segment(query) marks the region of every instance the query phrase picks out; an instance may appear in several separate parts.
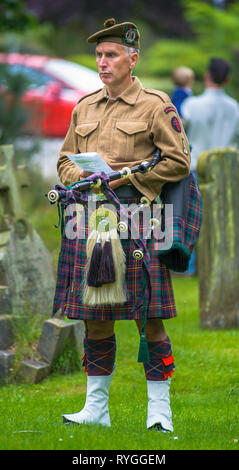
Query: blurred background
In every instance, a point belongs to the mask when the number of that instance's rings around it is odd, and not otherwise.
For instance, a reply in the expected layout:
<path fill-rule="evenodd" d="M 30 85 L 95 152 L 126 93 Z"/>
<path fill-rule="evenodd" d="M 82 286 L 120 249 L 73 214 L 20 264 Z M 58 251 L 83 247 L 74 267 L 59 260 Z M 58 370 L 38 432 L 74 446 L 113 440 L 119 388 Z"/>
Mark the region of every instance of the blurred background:
<path fill-rule="evenodd" d="M 229 93 L 239 99 L 238 79 L 239 73 L 239 5 L 237 0 L 171 0 L 166 2 L 162 0 L 120 0 L 116 3 L 112 0 L 96 1 L 74 0 L 1 0 L 0 11 L 0 79 L 1 89 L 0 124 L 1 130 L 0 143 L 12 142 L 24 135 L 25 153 L 35 153 L 39 145 L 48 142 L 47 148 L 54 152 L 58 147 L 67 130 L 72 109 L 79 97 L 100 87 L 101 83 L 96 72 L 94 46 L 88 45 L 85 38 L 102 27 L 106 18 L 115 17 L 118 22 L 129 20 L 137 24 L 141 32 L 141 56 L 135 72 L 145 86 L 163 90 L 171 96 L 173 88 L 172 72 L 176 67 L 185 66 L 193 69 L 196 79 L 193 86 L 194 95 L 200 93 L 203 88 L 203 78 L 209 59 L 214 56 L 228 59 L 232 65 L 232 78 L 226 89 Z M 54 168 L 43 168 L 44 174 L 54 173 Z M 25 135 L 33 135 L 39 139 L 26 141 Z M 48 140 L 59 139 L 54 145 Z"/>
<path fill-rule="evenodd" d="M 162 0 L 102 0 L 50 0 L 1 0 L 0 7 L 0 144 L 14 144 L 16 159 L 28 166 L 31 180 L 31 190 L 26 193 L 26 206 L 31 218 L 52 253 L 57 259 L 55 237 L 55 232 L 49 231 L 49 218 L 52 219 L 52 210 L 48 208 L 49 216 L 46 210 L 47 203 L 43 196 L 52 184 L 57 182 L 56 165 L 58 154 L 69 125 L 72 109 L 81 96 L 101 87 L 95 65 L 94 46 L 87 44 L 86 39 L 89 35 L 102 28 L 105 19 L 113 17 L 118 21 L 135 21 L 141 32 L 141 50 L 140 59 L 134 72 L 139 78 L 144 86 L 162 90 L 171 95 L 173 90 L 172 72 L 176 67 L 185 66 L 193 69 L 195 76 L 193 91 L 195 95 L 202 92 L 204 74 L 211 57 L 223 57 L 231 63 L 232 69 L 231 80 L 226 87 L 226 91 L 235 98 L 239 99 L 238 79 L 239 75 L 239 4 L 237 0 L 170 0 L 166 2 Z M 41 210 L 45 217 L 39 218 Z"/>

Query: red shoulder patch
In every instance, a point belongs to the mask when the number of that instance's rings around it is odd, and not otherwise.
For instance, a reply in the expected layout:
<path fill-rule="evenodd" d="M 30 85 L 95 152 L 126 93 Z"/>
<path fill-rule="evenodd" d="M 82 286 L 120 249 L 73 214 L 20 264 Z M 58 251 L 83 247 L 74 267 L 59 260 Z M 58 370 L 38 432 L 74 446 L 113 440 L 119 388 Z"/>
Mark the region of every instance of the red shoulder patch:
<path fill-rule="evenodd" d="M 181 127 L 178 119 L 175 115 L 173 118 L 172 116 L 171 123 L 172 127 L 176 132 L 181 133 Z"/>
<path fill-rule="evenodd" d="M 172 112 L 176 112 L 176 110 L 173 106 L 169 106 L 165 108 L 164 111 L 167 115 L 169 113 Z"/>

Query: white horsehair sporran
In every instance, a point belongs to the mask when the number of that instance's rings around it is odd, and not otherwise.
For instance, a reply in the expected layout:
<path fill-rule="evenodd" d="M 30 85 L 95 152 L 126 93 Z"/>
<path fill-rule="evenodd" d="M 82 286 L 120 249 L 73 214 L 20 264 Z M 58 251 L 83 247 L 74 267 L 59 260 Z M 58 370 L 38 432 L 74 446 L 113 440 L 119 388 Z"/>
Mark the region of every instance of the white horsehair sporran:
<path fill-rule="evenodd" d="M 115 212 L 107 208 L 102 205 L 91 214 L 89 221 L 89 228 L 90 232 L 88 237 L 86 250 L 87 252 L 87 259 L 85 272 L 85 276 L 83 300 L 84 304 L 90 306 L 111 304 L 121 304 L 126 302 L 125 275 L 126 268 L 125 255 L 118 232 L 117 216 Z"/>

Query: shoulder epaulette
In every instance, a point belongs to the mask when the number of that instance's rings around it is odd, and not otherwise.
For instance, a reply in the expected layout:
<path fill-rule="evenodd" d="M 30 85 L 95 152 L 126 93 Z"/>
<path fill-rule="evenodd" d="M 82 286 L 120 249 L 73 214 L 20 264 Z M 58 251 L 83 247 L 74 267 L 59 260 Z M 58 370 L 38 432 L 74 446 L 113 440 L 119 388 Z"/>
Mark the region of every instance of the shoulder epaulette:
<path fill-rule="evenodd" d="M 144 91 L 147 93 L 153 94 L 157 96 L 164 102 L 165 102 L 169 101 L 169 97 L 165 92 L 149 88 L 144 88 Z"/>
<path fill-rule="evenodd" d="M 102 90 L 102 89 L 102 88 L 95 91 L 83 96 L 84 97 L 81 97 L 77 103 L 77 104 L 81 102 L 83 100 L 89 97 L 90 96 L 94 95 L 95 94 L 96 94 Z"/>

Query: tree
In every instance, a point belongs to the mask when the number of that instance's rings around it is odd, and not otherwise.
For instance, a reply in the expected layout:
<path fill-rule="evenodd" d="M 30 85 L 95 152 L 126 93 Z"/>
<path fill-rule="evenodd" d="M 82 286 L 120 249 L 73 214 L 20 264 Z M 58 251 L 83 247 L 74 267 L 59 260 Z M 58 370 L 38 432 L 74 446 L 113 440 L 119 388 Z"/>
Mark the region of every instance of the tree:
<path fill-rule="evenodd" d="M 35 25 L 36 21 L 33 15 L 26 11 L 26 4 L 24 0 L 1 0 L 0 7 L 0 32 L 21 31 L 25 29 Z"/>
<path fill-rule="evenodd" d="M 9 73 L 8 66 L 1 66 L 0 71 L 0 81 L 1 85 L 0 90 L 0 145 L 3 144 L 13 143 L 18 137 L 22 135 L 22 130 L 29 117 L 27 113 L 23 108 L 21 104 L 21 98 L 24 92 L 27 88 L 27 84 L 21 74 L 13 75 Z"/>
<path fill-rule="evenodd" d="M 29 118 L 29 115 L 23 107 L 21 101 L 22 96 L 29 86 L 24 76 L 20 73 L 12 75 L 7 65 L 1 64 L 0 71 L 0 144 L 14 143 L 17 138 L 23 134 L 24 126 Z M 5 33 L 23 31 L 36 26 L 37 24 L 36 18 L 30 13 L 26 11 L 26 2 L 23 0 L 1 0 L 0 9 L 0 33 L 4 34 Z"/>
<path fill-rule="evenodd" d="M 231 63 L 232 67 L 231 82 L 229 91 L 239 100 L 238 84 L 239 66 L 238 67 L 239 47 L 239 6 L 238 2 L 230 2 L 225 9 L 215 8 L 215 3 L 200 2 L 193 0 L 182 0 L 184 8 L 184 12 L 185 16 L 196 36 L 196 43 L 202 52 L 213 57 L 221 57 L 226 59 Z"/>
<path fill-rule="evenodd" d="M 167 2 L 164 0 L 134 0 L 104 0 L 103 4 L 97 0 L 50 0 L 27 0 L 26 3 L 29 11 L 34 13 L 40 22 L 50 22 L 55 25 L 59 26 L 63 26 L 77 23 L 80 26 L 79 33 L 83 32 L 85 38 L 91 32 L 101 28 L 106 18 L 115 17 L 117 22 L 129 20 L 146 24 L 151 28 L 153 33 L 158 35 L 185 36 L 191 35 L 189 27 L 183 16 L 183 11 L 179 0 L 171 0 Z"/>

